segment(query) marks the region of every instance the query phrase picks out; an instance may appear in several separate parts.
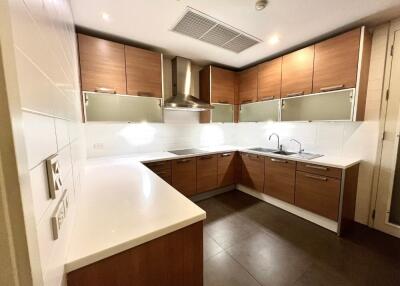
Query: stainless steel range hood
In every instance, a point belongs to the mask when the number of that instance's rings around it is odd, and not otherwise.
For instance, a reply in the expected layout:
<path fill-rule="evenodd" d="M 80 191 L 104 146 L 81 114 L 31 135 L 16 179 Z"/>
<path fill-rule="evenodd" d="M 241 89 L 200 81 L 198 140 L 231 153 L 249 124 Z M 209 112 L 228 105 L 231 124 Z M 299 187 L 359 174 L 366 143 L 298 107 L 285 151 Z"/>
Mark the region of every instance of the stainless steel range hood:
<path fill-rule="evenodd" d="M 190 94 L 191 90 L 191 80 L 192 78 L 191 61 L 187 59 L 180 57 L 175 57 L 172 61 L 172 75 L 173 91 L 172 97 L 164 101 L 164 109 L 171 110 L 201 111 L 213 109 L 213 107 L 208 103 L 204 102 Z"/>

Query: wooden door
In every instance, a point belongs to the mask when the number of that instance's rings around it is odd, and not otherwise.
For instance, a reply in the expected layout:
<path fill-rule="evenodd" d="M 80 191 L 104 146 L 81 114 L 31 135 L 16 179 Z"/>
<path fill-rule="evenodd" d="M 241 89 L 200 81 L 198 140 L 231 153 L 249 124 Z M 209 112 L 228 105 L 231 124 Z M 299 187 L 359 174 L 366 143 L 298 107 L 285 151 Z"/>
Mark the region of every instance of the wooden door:
<path fill-rule="evenodd" d="M 196 192 L 196 158 L 186 158 L 182 159 L 172 160 L 172 186 L 176 189 L 182 193 L 187 196 L 193 196 Z"/>
<path fill-rule="evenodd" d="M 265 158 L 265 178 L 264 191 L 266 194 L 287 202 L 293 204 L 294 204 L 295 181 L 296 169 L 296 162 L 282 159 L 272 158 Z"/>
<path fill-rule="evenodd" d="M 356 29 L 348 32 L 324 41 L 315 45 L 315 61 L 314 66 L 313 89 L 314 93 L 346 88 L 352 88 L 356 86 L 359 54 L 361 28 Z"/>
<path fill-rule="evenodd" d="M 217 103 L 234 104 L 235 90 L 235 81 L 236 73 L 232 71 L 212 66 L 211 69 L 211 103 Z"/>
<path fill-rule="evenodd" d="M 264 157 L 259 155 L 243 153 L 241 154 L 242 160 L 242 168 L 241 183 L 246 186 L 256 191 L 263 192 L 264 184 Z"/>
<path fill-rule="evenodd" d="M 126 94 L 125 56 L 124 45 L 94 37 L 81 34 L 78 34 L 79 57 L 82 91 L 94 91 L 113 93 Z"/>
<path fill-rule="evenodd" d="M 281 89 L 282 67 L 282 57 L 266 62 L 262 64 L 258 65 L 258 101 L 277 99 L 281 98 Z"/>
<path fill-rule="evenodd" d="M 208 155 L 204 156 L 197 157 L 196 161 L 197 165 L 197 193 L 206 192 L 217 188 L 218 184 L 217 161 L 217 155 Z"/>
<path fill-rule="evenodd" d="M 338 220 L 338 216 L 340 192 L 340 181 L 339 179 L 307 173 L 305 172 L 297 171 L 296 174 L 295 197 L 295 205 L 302 208 L 336 221 Z"/>
<path fill-rule="evenodd" d="M 287 97 L 308 94 L 312 92 L 313 71 L 314 57 L 314 45 L 313 45 L 283 56 L 282 62 L 282 86 L 281 97 Z"/>
<path fill-rule="evenodd" d="M 134 47 L 125 46 L 126 62 L 127 90 L 127 94 L 132 95 L 158 97 L 162 97 L 162 74 L 161 59 L 162 55 L 159 53 Z"/>
<path fill-rule="evenodd" d="M 239 75 L 239 92 L 240 104 L 248 103 L 257 101 L 257 96 L 258 74 L 258 67 L 256 66 L 257 67 L 250 68 L 240 72 Z"/>
<path fill-rule="evenodd" d="M 218 154 L 218 187 L 223 187 L 235 184 L 235 174 L 236 170 L 235 161 L 235 152 L 225 152 L 227 153 Z"/>

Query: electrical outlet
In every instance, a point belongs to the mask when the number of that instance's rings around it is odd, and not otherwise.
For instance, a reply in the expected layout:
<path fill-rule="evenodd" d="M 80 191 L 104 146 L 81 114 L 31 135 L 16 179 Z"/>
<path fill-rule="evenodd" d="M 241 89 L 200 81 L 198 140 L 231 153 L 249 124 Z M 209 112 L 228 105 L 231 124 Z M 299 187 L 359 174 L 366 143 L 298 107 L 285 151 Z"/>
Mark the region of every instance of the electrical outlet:
<path fill-rule="evenodd" d="M 58 239 L 60 232 L 62 226 L 65 219 L 66 212 L 65 211 L 64 200 L 61 200 L 56 209 L 52 217 L 51 216 L 51 221 L 53 232 L 53 239 L 56 240 Z"/>
<path fill-rule="evenodd" d="M 104 144 L 102 143 L 94 143 L 93 145 L 93 149 L 97 150 L 101 150 L 104 149 Z"/>
<path fill-rule="evenodd" d="M 46 164 L 47 174 L 49 189 L 49 196 L 52 200 L 56 198 L 56 193 L 57 191 L 61 191 L 63 190 L 63 186 L 61 178 L 60 168 L 59 163 L 58 156 L 59 155 L 55 154 L 46 159 Z"/>

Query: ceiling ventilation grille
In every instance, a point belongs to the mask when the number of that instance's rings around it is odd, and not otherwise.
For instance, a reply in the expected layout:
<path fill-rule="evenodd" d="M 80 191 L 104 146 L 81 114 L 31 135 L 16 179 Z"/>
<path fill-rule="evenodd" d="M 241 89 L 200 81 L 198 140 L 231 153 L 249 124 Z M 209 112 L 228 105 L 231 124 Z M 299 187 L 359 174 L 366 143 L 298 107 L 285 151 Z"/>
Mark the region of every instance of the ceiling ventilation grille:
<path fill-rule="evenodd" d="M 189 7 L 188 7 L 186 12 L 172 29 L 172 31 L 197 39 L 234 52 L 239 53 L 256 44 L 262 42 L 261 40 L 253 36 L 247 34 L 215 19 L 210 16 Z"/>

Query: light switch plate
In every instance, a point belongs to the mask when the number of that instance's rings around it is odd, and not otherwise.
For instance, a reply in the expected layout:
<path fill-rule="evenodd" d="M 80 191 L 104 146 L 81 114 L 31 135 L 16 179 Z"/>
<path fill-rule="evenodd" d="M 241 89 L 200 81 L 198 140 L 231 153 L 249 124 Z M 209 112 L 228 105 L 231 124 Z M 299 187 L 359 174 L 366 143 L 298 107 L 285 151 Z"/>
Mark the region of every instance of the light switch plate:
<path fill-rule="evenodd" d="M 46 165 L 48 181 L 49 191 L 49 195 L 51 199 L 55 199 L 56 197 L 56 192 L 58 191 L 62 191 L 63 189 L 60 171 L 58 156 L 59 155 L 55 154 L 46 159 Z"/>
<path fill-rule="evenodd" d="M 58 239 L 60 232 L 62 226 L 65 219 L 65 211 L 64 200 L 61 200 L 56 209 L 51 219 L 53 234 L 53 239 L 56 240 Z"/>

